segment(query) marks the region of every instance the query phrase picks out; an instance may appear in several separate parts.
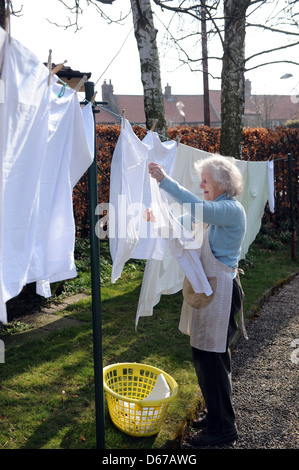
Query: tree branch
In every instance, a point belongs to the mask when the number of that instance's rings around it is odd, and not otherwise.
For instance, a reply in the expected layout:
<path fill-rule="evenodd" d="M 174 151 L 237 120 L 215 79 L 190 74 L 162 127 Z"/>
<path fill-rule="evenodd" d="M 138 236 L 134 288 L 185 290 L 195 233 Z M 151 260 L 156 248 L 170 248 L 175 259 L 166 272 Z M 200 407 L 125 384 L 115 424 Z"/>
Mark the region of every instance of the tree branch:
<path fill-rule="evenodd" d="M 281 33 L 287 35 L 299 36 L 299 33 L 288 31 L 280 30 L 272 27 L 268 27 L 264 25 L 258 24 L 256 24 L 246 23 L 246 27 L 253 27 L 260 28 L 266 30 L 273 31 L 271 32 Z"/>
<path fill-rule="evenodd" d="M 282 63 L 288 63 L 294 65 L 299 65 L 299 63 L 297 62 L 286 60 L 281 60 L 277 61 L 273 61 L 257 65 L 250 68 L 247 68 L 243 71 L 247 72 L 255 69 L 258 68 L 269 65 L 273 64 Z"/>
<path fill-rule="evenodd" d="M 272 49 L 264 51 L 259 52 L 245 59 L 245 63 L 246 62 L 250 60 L 255 57 L 259 56 L 263 54 L 270 53 L 280 50 L 295 46 L 299 44 L 299 41 L 298 41 L 295 43 L 291 44 L 282 46 Z"/>

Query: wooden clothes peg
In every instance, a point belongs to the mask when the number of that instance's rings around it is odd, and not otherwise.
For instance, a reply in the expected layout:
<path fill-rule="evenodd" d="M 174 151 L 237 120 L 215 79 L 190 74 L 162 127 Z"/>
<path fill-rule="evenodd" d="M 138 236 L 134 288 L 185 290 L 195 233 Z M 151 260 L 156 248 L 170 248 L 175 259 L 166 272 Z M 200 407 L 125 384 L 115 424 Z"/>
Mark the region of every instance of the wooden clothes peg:
<path fill-rule="evenodd" d="M 9 41 L 9 45 L 11 42 L 11 20 L 10 22 L 11 13 L 10 8 L 11 4 L 11 0 L 7 0 L 7 6 L 5 14 L 5 30 L 8 34 Z"/>
<path fill-rule="evenodd" d="M 151 131 L 154 132 L 154 130 L 158 121 L 158 119 L 155 119 L 151 128 Z"/>
<path fill-rule="evenodd" d="M 125 111 L 123 108 L 122 112 L 123 124 L 123 128 L 125 128 Z"/>
<path fill-rule="evenodd" d="M 47 66 L 49 70 L 48 81 L 48 86 L 50 86 L 52 73 L 52 51 L 50 48 L 49 53 Z"/>
<path fill-rule="evenodd" d="M 93 106 L 93 104 L 94 102 L 97 94 L 97 90 L 92 97 L 91 101 L 90 101 Z"/>
<path fill-rule="evenodd" d="M 85 82 L 86 82 L 88 78 L 87 75 L 84 75 L 80 81 L 78 83 L 74 89 L 76 93 L 77 92 L 81 90 L 80 89 Z"/>
<path fill-rule="evenodd" d="M 64 62 L 57 65 L 52 69 L 52 75 L 53 75 L 59 72 L 64 65 L 67 61 L 66 59 Z"/>
<path fill-rule="evenodd" d="M 177 135 L 176 138 L 177 145 L 179 145 L 180 142 L 182 137 L 181 135 Z"/>

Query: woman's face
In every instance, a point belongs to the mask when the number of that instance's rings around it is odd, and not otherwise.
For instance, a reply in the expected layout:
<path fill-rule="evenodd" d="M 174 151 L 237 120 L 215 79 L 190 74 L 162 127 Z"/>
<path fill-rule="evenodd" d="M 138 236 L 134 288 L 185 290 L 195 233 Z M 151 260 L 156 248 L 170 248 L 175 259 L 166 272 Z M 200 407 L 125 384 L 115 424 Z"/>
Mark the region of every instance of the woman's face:
<path fill-rule="evenodd" d="M 224 192 L 223 189 L 220 189 L 217 182 L 211 177 L 211 174 L 209 170 L 204 168 L 202 171 L 201 179 L 200 188 L 203 189 L 204 195 L 204 199 L 207 201 L 212 201 L 218 198 Z"/>

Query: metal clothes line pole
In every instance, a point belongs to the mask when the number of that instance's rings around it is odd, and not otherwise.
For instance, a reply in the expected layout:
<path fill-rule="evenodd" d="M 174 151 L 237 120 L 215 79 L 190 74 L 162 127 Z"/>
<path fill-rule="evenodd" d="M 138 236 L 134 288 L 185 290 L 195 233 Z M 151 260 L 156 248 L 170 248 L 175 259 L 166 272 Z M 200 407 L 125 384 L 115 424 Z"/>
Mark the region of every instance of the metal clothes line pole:
<path fill-rule="evenodd" d="M 97 164 L 96 137 L 95 139 L 94 160 L 88 171 L 89 217 L 90 215 L 90 247 L 91 269 L 92 305 L 93 335 L 94 359 L 94 375 L 95 397 L 96 437 L 96 449 L 105 449 L 104 402 L 103 375 L 102 335 L 101 295 L 100 284 L 100 250 L 99 241 L 96 235 L 95 229 L 97 220 L 96 219 L 95 211 L 98 204 L 98 177 Z M 85 96 L 87 101 L 91 102 L 94 92 L 94 82 L 85 82 Z M 93 109 L 94 125 L 95 127 L 95 117 Z"/>

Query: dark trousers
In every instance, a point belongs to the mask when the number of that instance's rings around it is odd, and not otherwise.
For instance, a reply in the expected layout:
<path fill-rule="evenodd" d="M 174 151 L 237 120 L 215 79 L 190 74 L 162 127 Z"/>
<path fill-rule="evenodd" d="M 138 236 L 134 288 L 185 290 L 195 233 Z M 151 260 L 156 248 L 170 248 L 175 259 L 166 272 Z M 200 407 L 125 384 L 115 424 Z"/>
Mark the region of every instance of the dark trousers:
<path fill-rule="evenodd" d="M 235 316 L 241 309 L 242 295 L 242 289 L 237 276 L 233 281 L 233 286 L 232 301 L 228 331 L 226 352 L 222 353 L 209 352 L 197 349 L 192 347 L 193 360 L 200 388 L 204 398 L 207 410 L 208 428 L 208 432 L 214 434 L 227 434 L 236 431 L 235 415 L 232 403 L 231 368 L 231 357 L 229 345 L 237 328 Z"/>

